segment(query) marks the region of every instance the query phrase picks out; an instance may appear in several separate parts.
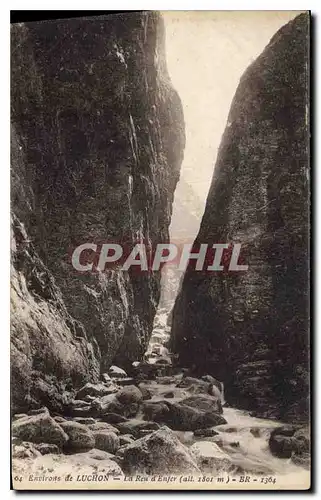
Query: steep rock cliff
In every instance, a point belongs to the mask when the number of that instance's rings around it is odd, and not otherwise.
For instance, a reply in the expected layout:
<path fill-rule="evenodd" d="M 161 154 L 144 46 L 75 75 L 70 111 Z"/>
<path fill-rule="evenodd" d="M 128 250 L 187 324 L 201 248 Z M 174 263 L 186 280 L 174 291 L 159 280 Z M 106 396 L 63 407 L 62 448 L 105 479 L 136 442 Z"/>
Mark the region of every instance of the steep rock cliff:
<path fill-rule="evenodd" d="M 242 256 L 249 268 L 247 272 L 218 273 L 201 273 L 188 269 L 174 309 L 172 333 L 173 350 L 179 354 L 180 363 L 198 371 L 211 373 L 225 383 L 226 399 L 234 405 L 253 410 L 258 414 L 290 419 L 294 415 L 304 418 L 307 414 L 308 374 L 308 262 L 309 208 L 308 121 L 307 117 L 308 95 L 308 16 L 303 14 L 279 30 L 259 57 L 246 71 L 241 79 L 232 104 L 219 152 L 205 211 L 196 243 L 222 243 L 237 242 L 242 244 Z"/>
<path fill-rule="evenodd" d="M 174 190 L 178 180 L 185 139 L 181 103 L 169 80 L 164 57 L 164 27 L 159 14 L 150 12 L 81 19 L 12 25 L 12 189 L 13 235 L 20 234 L 19 241 L 13 250 L 13 287 L 19 297 L 19 305 L 13 295 L 12 330 L 13 399 L 20 405 L 24 393 L 41 401 L 30 380 L 48 375 L 56 386 L 63 383 L 69 370 L 73 382 L 94 379 L 114 361 L 126 366 L 142 356 L 148 342 L 160 293 L 160 273 L 122 272 L 117 267 L 102 273 L 76 273 L 71 264 L 71 253 L 78 244 L 108 242 L 119 243 L 129 247 L 140 240 L 153 246 L 156 242 L 167 242 Z M 47 293 L 39 292 L 41 279 L 50 283 Z"/>

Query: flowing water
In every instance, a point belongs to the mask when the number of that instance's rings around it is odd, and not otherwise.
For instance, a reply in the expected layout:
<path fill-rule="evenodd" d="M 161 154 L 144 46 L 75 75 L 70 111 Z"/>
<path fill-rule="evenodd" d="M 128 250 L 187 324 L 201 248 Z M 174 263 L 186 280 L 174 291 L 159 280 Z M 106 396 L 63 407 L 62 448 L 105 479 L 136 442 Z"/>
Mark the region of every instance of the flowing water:
<path fill-rule="evenodd" d="M 193 432 L 176 431 L 179 438 L 183 443 L 189 446 L 199 441 L 210 441 L 215 443 L 230 456 L 234 465 L 242 472 L 268 476 L 284 476 L 289 484 L 304 483 L 308 475 L 308 471 L 294 463 L 291 458 L 283 459 L 273 456 L 270 451 L 268 442 L 272 430 L 284 424 L 278 421 L 254 417 L 246 411 L 223 406 L 223 415 L 228 423 L 214 428 L 219 434 L 212 437 L 195 437 Z M 166 346 L 170 335 L 170 328 L 167 324 L 167 311 L 161 308 L 155 319 L 154 328 L 146 355 L 150 362 L 154 363 L 160 357 L 172 358 Z M 161 384 L 161 380 L 147 382 L 145 386 L 150 388 L 154 401 L 164 400 L 164 393 L 171 391 L 175 395 L 170 401 L 175 402 L 191 395 L 185 389 L 176 387 L 177 382 L 183 375 L 179 374 L 172 377 L 172 383 Z M 224 406 L 224 387 L 223 385 L 222 398 L 222 403 Z"/>

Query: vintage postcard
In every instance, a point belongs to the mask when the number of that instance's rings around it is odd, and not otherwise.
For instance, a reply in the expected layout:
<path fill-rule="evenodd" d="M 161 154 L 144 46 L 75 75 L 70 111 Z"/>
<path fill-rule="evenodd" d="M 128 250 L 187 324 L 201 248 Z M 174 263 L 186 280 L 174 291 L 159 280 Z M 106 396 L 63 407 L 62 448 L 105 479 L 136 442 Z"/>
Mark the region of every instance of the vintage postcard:
<path fill-rule="evenodd" d="M 11 23 L 11 402 L 12 488 L 20 490 L 308 490 L 310 486 L 310 399 L 309 320 L 310 156 L 309 145 L 310 13 L 298 11 L 135 11 L 82 17 L 31 20 Z"/>

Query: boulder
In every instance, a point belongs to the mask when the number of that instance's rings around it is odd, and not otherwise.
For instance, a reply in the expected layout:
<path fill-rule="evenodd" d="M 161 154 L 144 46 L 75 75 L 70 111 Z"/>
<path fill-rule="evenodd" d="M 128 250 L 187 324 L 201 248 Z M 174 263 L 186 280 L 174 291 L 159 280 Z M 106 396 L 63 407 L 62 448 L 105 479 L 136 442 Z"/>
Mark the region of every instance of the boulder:
<path fill-rule="evenodd" d="M 161 474 L 185 474 L 199 474 L 200 470 L 197 465 L 196 461 L 187 448 L 183 445 L 172 431 L 165 426 L 151 434 L 136 441 L 122 450 L 122 468 L 126 474 L 130 475 L 139 473 L 148 475 Z"/>
<path fill-rule="evenodd" d="M 134 403 L 140 403 L 143 399 L 143 395 L 139 388 L 134 385 L 130 385 L 126 387 L 125 387 L 119 392 L 117 394 L 117 399 L 121 404 L 126 405 L 130 405 Z"/>
<path fill-rule="evenodd" d="M 56 454 L 60 453 L 60 450 L 58 446 L 54 444 L 44 443 L 40 443 L 42 444 L 36 444 L 35 447 L 41 454 L 41 455 L 52 454 Z"/>
<path fill-rule="evenodd" d="M 116 434 L 119 434 L 119 430 L 117 428 L 110 424 L 105 422 L 96 422 L 93 424 L 88 425 L 88 428 L 93 431 L 98 431 L 102 430 L 112 432 Z"/>
<path fill-rule="evenodd" d="M 102 398 L 94 400 L 91 405 L 92 410 L 100 417 L 107 413 L 114 413 L 123 414 L 124 407 L 118 400 L 115 394 L 111 394 L 102 397 Z"/>
<path fill-rule="evenodd" d="M 144 419 L 147 420 L 158 422 L 164 422 L 169 411 L 169 408 L 166 403 L 166 402 L 159 401 L 161 402 L 156 402 L 150 401 L 152 402 L 144 403 L 143 407 L 143 411 Z"/>
<path fill-rule="evenodd" d="M 180 404 L 186 405 L 194 408 L 215 413 L 219 413 L 219 414 L 223 413 L 221 402 L 219 398 L 212 396 L 208 394 L 202 394 L 198 395 L 194 395 L 180 401 Z"/>
<path fill-rule="evenodd" d="M 157 373 L 157 369 L 154 364 L 149 363 L 145 361 L 142 361 L 137 365 L 132 368 L 136 380 L 151 380 L 155 379 Z"/>
<path fill-rule="evenodd" d="M 304 453 L 304 452 L 300 454 L 294 454 L 291 459 L 291 460 L 294 464 L 307 470 L 311 470 L 311 458 L 310 453 Z"/>
<path fill-rule="evenodd" d="M 37 457 L 41 455 L 41 453 L 36 447 L 33 443 L 25 442 L 21 442 L 18 444 L 13 444 L 12 449 L 12 458 L 15 459 L 22 459 L 33 458 Z"/>
<path fill-rule="evenodd" d="M 304 427 L 298 428 L 294 426 L 284 426 L 274 429 L 272 432 L 269 439 L 269 447 L 272 454 L 280 458 L 291 458 L 294 463 L 308 469 L 310 465 L 310 432 L 308 427 Z"/>
<path fill-rule="evenodd" d="M 261 435 L 261 431 L 263 430 L 259 427 L 254 427 L 250 429 L 250 433 L 255 437 L 260 437 Z"/>
<path fill-rule="evenodd" d="M 173 391 L 168 391 L 164 393 L 163 392 L 163 397 L 169 399 L 176 397 L 175 396 L 175 395 Z"/>
<path fill-rule="evenodd" d="M 101 415 L 100 418 L 103 421 L 112 424 L 117 424 L 115 423 L 123 422 L 127 421 L 127 418 L 123 416 L 116 413 L 108 413 L 108 412 Z"/>
<path fill-rule="evenodd" d="M 181 388 L 185 388 L 188 392 L 192 393 L 196 393 L 198 394 L 203 393 L 208 394 L 212 384 L 206 381 L 192 377 L 186 376 L 184 377 L 183 377 L 181 381 L 177 383 L 176 387 Z"/>
<path fill-rule="evenodd" d="M 114 365 L 110 367 L 108 371 L 108 375 L 112 378 L 125 378 L 127 377 L 127 373 L 122 369 Z"/>
<path fill-rule="evenodd" d="M 77 400 L 73 399 L 70 403 L 68 408 L 70 416 L 75 417 L 92 417 L 93 412 L 92 409 L 92 401 Z"/>
<path fill-rule="evenodd" d="M 290 425 L 286 425 L 272 430 L 269 440 L 269 447 L 272 454 L 280 458 L 290 458 L 295 453 L 299 455 L 302 453 L 308 453 L 310 450 L 310 436 L 308 427 L 303 427 L 299 428 L 296 426 Z"/>
<path fill-rule="evenodd" d="M 190 406 L 181 402 L 174 403 L 167 400 L 167 401 L 148 402 L 144 404 L 143 409 L 144 419 L 167 424 L 171 429 L 178 430 L 193 431 L 197 429 L 202 429 L 227 423 L 223 416 L 218 413 L 211 411 L 204 410 L 200 408 Z M 191 404 L 195 404 L 193 400 Z"/>
<path fill-rule="evenodd" d="M 271 453 L 279 458 L 290 458 L 295 449 L 295 447 L 292 438 L 284 435 L 275 435 L 270 437 L 269 442 L 269 446 Z"/>
<path fill-rule="evenodd" d="M 291 437 L 293 436 L 296 430 L 298 430 L 298 428 L 292 425 L 283 425 L 285 426 L 278 427 L 274 429 L 273 430 L 271 433 L 271 437 L 276 436 L 274 435 L 279 435 Z"/>
<path fill-rule="evenodd" d="M 232 462 L 230 457 L 225 452 L 220 449 L 218 445 L 212 442 L 208 441 L 199 441 L 191 446 L 190 451 L 195 457 L 197 464 L 203 473 L 212 474 L 220 470 L 228 471 L 228 469 L 232 467 Z"/>
<path fill-rule="evenodd" d="M 307 427 L 303 427 L 300 429 L 296 430 L 294 434 L 292 439 L 293 439 L 295 447 L 295 451 L 298 455 L 311 452 L 310 451 L 310 429 Z"/>
<path fill-rule="evenodd" d="M 42 413 L 21 418 L 12 423 L 12 435 L 18 437 L 23 440 L 35 443 L 43 443 L 56 444 L 60 449 L 68 440 L 68 435 L 61 426 L 50 416 L 48 412 L 44 412 Z"/>
<path fill-rule="evenodd" d="M 99 430 L 94 430 L 93 432 L 95 440 L 95 449 L 106 451 L 112 454 L 115 454 L 120 446 L 119 438 L 115 433 L 104 429 Z"/>
<path fill-rule="evenodd" d="M 145 431 L 150 433 L 158 429 L 159 429 L 159 425 L 153 421 L 148 421 L 131 419 L 126 422 L 117 424 L 119 431 L 123 434 L 130 434 L 137 438 L 141 437 Z"/>
<path fill-rule="evenodd" d="M 218 380 L 216 379 L 212 376 L 207 374 L 202 376 L 201 379 L 215 386 L 220 392 L 221 394 L 222 390 L 222 383 Z"/>
<path fill-rule="evenodd" d="M 85 396 L 100 397 L 117 392 L 117 387 L 112 383 L 108 385 L 107 385 L 103 383 L 94 384 L 90 383 L 87 383 L 78 391 L 76 396 L 76 400 L 82 400 Z"/>
<path fill-rule="evenodd" d="M 69 438 L 68 442 L 65 447 L 66 451 L 78 451 L 89 450 L 95 447 L 95 439 L 92 431 L 86 426 L 77 422 L 71 421 L 60 424 L 62 428 Z"/>
<path fill-rule="evenodd" d="M 192 431 L 227 423 L 225 419 L 221 415 L 211 412 L 205 411 L 178 403 L 172 403 L 168 401 L 166 403 L 169 409 L 168 413 L 166 413 L 165 417 L 162 421 L 168 425 L 173 429 L 178 430 Z"/>
<path fill-rule="evenodd" d="M 140 390 L 135 385 L 131 385 L 123 388 L 116 394 L 111 394 L 95 400 L 92 404 L 92 407 L 94 410 L 100 417 L 107 413 L 114 413 L 122 415 L 126 417 L 132 417 L 136 415 L 139 409 L 140 404 L 143 400 L 143 396 Z"/>
<path fill-rule="evenodd" d="M 194 436 L 197 437 L 211 437 L 215 436 L 219 434 L 218 432 L 211 428 L 206 428 L 208 429 L 198 429 L 194 431 Z"/>

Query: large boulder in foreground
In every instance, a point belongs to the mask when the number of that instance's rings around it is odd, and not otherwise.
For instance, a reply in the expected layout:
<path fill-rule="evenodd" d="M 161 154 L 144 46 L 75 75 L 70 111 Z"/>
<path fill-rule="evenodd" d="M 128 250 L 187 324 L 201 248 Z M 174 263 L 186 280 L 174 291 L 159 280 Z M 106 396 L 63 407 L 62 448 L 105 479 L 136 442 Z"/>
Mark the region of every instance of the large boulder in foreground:
<path fill-rule="evenodd" d="M 30 23 L 15 23 L 11 30 L 11 119 L 13 127 L 11 202 L 15 221 L 25 229 L 26 238 L 17 240 L 17 249 L 13 254 L 12 341 L 12 373 L 13 403 L 18 409 L 31 404 L 27 397 L 50 406 L 50 396 L 36 386 L 43 378 L 60 392 L 68 384 L 80 389 L 86 382 L 96 382 L 100 372 L 105 372 L 112 363 L 130 367 L 133 361 L 141 359 L 147 347 L 160 294 L 161 272 L 138 273 L 122 271 L 116 266 L 103 272 L 81 272 L 74 269 L 71 262 L 71 254 L 78 245 L 89 242 L 121 244 L 128 252 L 137 241 L 144 241 L 151 249 L 158 243 L 168 243 L 173 198 L 182 159 L 185 140 L 182 107 L 180 100 L 170 81 L 165 62 L 164 28 L 160 13 L 155 12 L 132 12 L 86 19 L 80 18 Z"/>
<path fill-rule="evenodd" d="M 180 364 L 202 374 L 207 373 L 224 382 L 225 397 L 230 404 L 254 411 L 257 415 L 273 417 L 288 421 L 307 418 L 309 411 L 307 396 L 309 392 L 309 273 L 309 127 L 307 111 L 309 104 L 309 14 L 301 14 L 277 32 L 263 52 L 247 69 L 241 79 L 231 106 L 226 127 L 219 150 L 213 178 L 195 247 L 205 243 L 212 245 L 216 243 L 241 244 L 241 255 L 238 263 L 248 265 L 248 271 L 228 271 L 232 248 L 223 251 L 224 270 L 216 272 L 197 272 L 191 265 L 187 270 L 174 308 L 172 322 L 172 351 L 178 354 Z"/>
<path fill-rule="evenodd" d="M 43 443 L 54 444 L 62 448 L 68 440 L 68 435 L 60 425 L 59 425 L 46 411 L 37 415 L 28 416 L 20 418 L 12 423 L 12 435 L 24 441 L 36 443 Z"/>
<path fill-rule="evenodd" d="M 171 430 L 165 426 L 146 437 L 140 439 L 125 448 L 123 452 L 122 468 L 125 473 L 129 475 L 139 473 L 150 475 L 157 474 L 182 474 L 186 475 L 191 474 L 199 474 L 200 470 L 197 465 L 195 460 L 187 448 L 179 440 Z"/>

